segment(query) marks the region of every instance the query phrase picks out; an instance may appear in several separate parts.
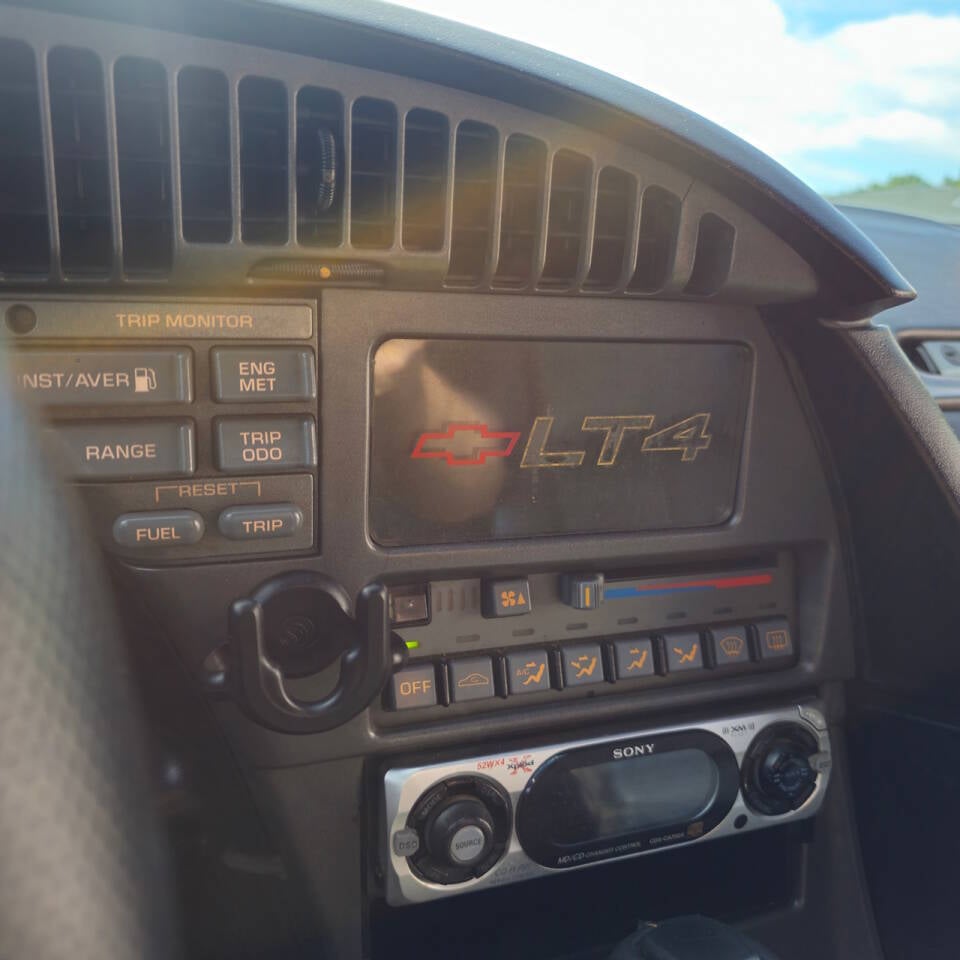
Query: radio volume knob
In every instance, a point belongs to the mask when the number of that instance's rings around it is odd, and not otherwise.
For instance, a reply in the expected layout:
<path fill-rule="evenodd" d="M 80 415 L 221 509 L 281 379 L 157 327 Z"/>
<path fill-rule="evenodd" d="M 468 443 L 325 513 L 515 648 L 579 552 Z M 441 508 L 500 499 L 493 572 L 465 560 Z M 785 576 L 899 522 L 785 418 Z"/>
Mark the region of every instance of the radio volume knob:
<path fill-rule="evenodd" d="M 744 797 L 748 805 L 757 812 L 768 815 L 781 815 L 801 807 L 814 791 L 818 780 L 818 772 L 811 760 L 818 755 L 819 745 L 812 733 L 800 725 L 791 723 L 775 725 L 760 733 L 750 746 L 744 758 L 742 772 L 742 782 Z"/>
<path fill-rule="evenodd" d="M 482 875 L 494 866 L 505 852 L 512 825 L 512 811 L 509 799 L 500 786 L 482 777 L 464 776 L 451 778 L 435 785 L 417 801 L 407 821 L 407 832 L 415 831 L 420 841 L 415 850 L 406 855 L 413 871 L 429 881 L 444 884 L 461 883 Z"/>

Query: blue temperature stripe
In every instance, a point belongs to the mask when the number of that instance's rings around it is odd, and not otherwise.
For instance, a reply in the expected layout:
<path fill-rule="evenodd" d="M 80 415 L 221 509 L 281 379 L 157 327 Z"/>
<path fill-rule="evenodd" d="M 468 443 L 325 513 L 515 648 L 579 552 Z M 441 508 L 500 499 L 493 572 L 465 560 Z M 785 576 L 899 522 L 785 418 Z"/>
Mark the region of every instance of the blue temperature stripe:
<path fill-rule="evenodd" d="M 684 592 L 692 592 L 715 589 L 713 586 L 674 586 L 658 588 L 640 588 L 633 586 L 627 587 L 605 588 L 603 596 L 607 599 L 619 599 L 631 597 Z"/>

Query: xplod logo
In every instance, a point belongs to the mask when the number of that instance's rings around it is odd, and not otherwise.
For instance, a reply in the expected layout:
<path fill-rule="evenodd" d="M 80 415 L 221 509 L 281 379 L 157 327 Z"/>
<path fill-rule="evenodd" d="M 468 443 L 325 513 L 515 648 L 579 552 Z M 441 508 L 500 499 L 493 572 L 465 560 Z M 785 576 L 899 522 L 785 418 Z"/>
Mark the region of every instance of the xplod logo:
<path fill-rule="evenodd" d="M 616 465 L 623 445 L 629 435 L 643 434 L 641 452 L 679 452 L 682 461 L 690 462 L 710 446 L 712 437 L 708 432 L 710 413 L 699 413 L 654 432 L 655 419 L 654 415 L 586 416 L 581 425 L 581 431 L 603 435 L 595 466 L 608 468 Z M 440 460 L 451 466 L 464 467 L 482 466 L 492 459 L 505 459 L 511 456 L 521 437 L 521 432 L 492 430 L 486 423 L 454 423 L 439 431 L 421 433 L 410 455 L 411 459 L 429 459 Z M 586 449 L 550 450 L 549 443 L 555 417 L 536 417 L 528 433 L 520 464 L 520 468 L 577 468 L 583 466 L 587 456 Z"/>

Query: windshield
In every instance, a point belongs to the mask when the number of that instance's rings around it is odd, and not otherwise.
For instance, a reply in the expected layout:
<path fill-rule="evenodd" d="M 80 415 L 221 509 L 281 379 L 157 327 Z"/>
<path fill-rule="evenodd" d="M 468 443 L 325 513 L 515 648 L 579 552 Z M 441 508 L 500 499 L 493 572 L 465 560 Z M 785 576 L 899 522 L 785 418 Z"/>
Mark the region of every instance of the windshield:
<path fill-rule="evenodd" d="M 706 0 L 484 0 L 401 0 L 402 4 L 546 48 L 629 80 L 707 117 L 766 152 L 835 203 L 892 211 L 960 224 L 960 0 Z"/>

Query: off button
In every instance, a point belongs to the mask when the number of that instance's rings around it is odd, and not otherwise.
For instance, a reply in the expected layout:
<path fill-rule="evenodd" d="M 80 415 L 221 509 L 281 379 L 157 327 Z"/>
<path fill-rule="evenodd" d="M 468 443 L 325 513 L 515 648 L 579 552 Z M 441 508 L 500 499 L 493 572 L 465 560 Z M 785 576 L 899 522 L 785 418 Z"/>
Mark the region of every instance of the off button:
<path fill-rule="evenodd" d="M 256 417 L 219 418 L 214 423 L 217 465 L 220 470 L 235 473 L 268 473 L 315 467 L 317 463 L 317 446 L 316 425 L 310 416 Z"/>

